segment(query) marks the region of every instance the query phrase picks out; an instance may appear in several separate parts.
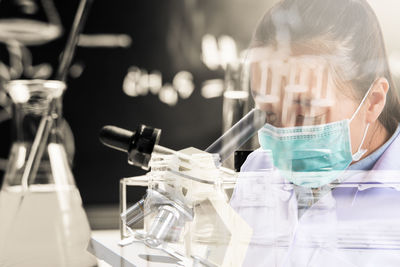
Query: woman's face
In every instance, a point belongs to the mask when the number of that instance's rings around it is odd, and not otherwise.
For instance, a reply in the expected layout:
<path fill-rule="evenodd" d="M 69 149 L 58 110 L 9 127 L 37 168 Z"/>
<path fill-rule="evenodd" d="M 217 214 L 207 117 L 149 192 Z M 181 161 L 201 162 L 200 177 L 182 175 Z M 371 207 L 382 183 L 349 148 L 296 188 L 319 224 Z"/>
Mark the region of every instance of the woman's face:
<path fill-rule="evenodd" d="M 352 88 L 344 83 L 339 86 L 335 79 L 335 74 L 329 63 L 323 57 L 309 56 L 285 57 L 273 55 L 274 57 L 269 56 L 261 58 L 250 58 L 251 88 L 254 99 L 257 107 L 267 112 L 267 122 L 272 125 L 278 127 L 286 127 L 316 125 L 329 123 L 351 118 L 360 104 L 360 100 L 356 98 Z M 351 140 L 353 153 L 356 152 L 360 143 L 366 126 L 363 105 L 350 124 Z"/>

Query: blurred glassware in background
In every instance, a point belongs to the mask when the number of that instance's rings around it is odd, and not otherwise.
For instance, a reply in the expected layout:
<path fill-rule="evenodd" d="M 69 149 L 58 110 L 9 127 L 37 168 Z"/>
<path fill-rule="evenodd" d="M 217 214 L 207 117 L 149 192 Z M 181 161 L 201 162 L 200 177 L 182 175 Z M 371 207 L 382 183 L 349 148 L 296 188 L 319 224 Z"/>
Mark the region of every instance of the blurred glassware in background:
<path fill-rule="evenodd" d="M 256 103 L 257 107 L 268 112 L 268 123 L 280 127 L 281 125 L 290 126 L 301 126 L 321 124 L 326 123 L 328 112 L 330 108 L 334 106 L 337 99 L 333 91 L 334 86 L 334 78 L 329 66 L 331 65 L 329 58 L 325 58 L 321 56 L 289 56 L 285 53 L 277 54 L 268 48 L 254 48 L 249 50 L 246 60 L 249 71 L 251 71 L 251 92 Z"/>
<path fill-rule="evenodd" d="M 252 105 L 250 101 L 249 84 L 249 78 L 247 74 L 247 70 L 242 63 L 236 62 L 228 63 L 225 70 L 224 92 L 223 94 L 222 131 L 224 133 L 228 130 L 249 112 Z M 240 148 L 240 150 L 254 150 L 256 145 L 255 141 L 252 139 Z M 229 168 L 234 169 L 234 157 L 232 156 L 224 162 L 224 166 Z"/>
<path fill-rule="evenodd" d="M 75 63 L 70 67 L 69 72 L 70 77 L 76 79 L 80 77 L 84 71 L 86 66 L 85 65 L 83 62 L 79 61 Z"/>
<path fill-rule="evenodd" d="M 48 63 L 42 63 L 37 65 L 33 65 L 33 57 L 31 51 L 25 46 L 19 42 L 15 40 L 9 40 L 6 42 L 6 46 L 9 57 L 9 67 L 2 62 L 0 62 L 0 65 L 2 65 L 0 73 L 0 78 L 5 81 L 20 79 L 24 77 L 32 79 L 48 79 L 51 75 L 53 71 L 52 66 Z"/>
<path fill-rule="evenodd" d="M 235 41 L 231 36 L 225 35 L 220 36 L 218 39 L 214 36 L 210 34 L 205 34 L 202 39 L 202 60 L 205 65 L 211 70 L 216 70 L 221 66 L 225 71 L 229 64 L 236 64 L 238 61 L 238 54 L 237 45 Z"/>
<path fill-rule="evenodd" d="M 242 79 L 246 79 L 245 75 L 241 72 L 243 71 L 242 65 L 233 66 L 235 65 L 228 65 L 225 73 L 225 77 L 223 99 L 223 132 L 225 132 L 229 129 L 238 121 L 246 115 L 249 111 L 249 88 L 247 83 Z"/>
<path fill-rule="evenodd" d="M 202 41 L 202 60 L 205 65 L 211 70 L 217 70 L 220 65 L 219 49 L 218 46 L 215 36 L 214 36 L 210 34 L 207 34 L 203 36 Z"/>
<path fill-rule="evenodd" d="M 168 84 L 163 85 L 159 93 L 159 97 L 160 101 L 167 104 L 171 106 L 175 106 L 177 104 L 178 100 L 178 94 L 174 87 L 170 84 L 166 83 Z"/>
<path fill-rule="evenodd" d="M 237 47 L 236 43 L 232 37 L 225 35 L 218 37 L 218 43 L 220 50 L 220 63 L 222 67 L 222 68 L 226 70 L 229 65 L 232 65 L 237 64 L 238 60 L 238 56 Z"/>
<path fill-rule="evenodd" d="M 15 40 L 25 45 L 37 45 L 46 43 L 59 37 L 62 33 L 62 26 L 59 15 L 52 0 L 4 0 L 0 2 L 0 41 L 5 42 L 11 40 Z"/>
<path fill-rule="evenodd" d="M 33 66 L 33 58 L 29 49 L 18 41 L 14 40 L 7 40 L 5 47 L 8 53 L 8 65 L 0 60 L 0 124 L 10 119 L 12 114 L 12 101 L 7 97 L 7 93 L 4 89 L 4 85 L 11 80 L 21 79 L 23 77 L 34 79 L 42 79 L 44 80 L 49 78 L 53 72 L 52 66 L 48 63 L 41 63 Z M 7 159 L 0 159 L 0 170 L 5 171 Z M 68 124 L 66 122 L 62 124 L 69 130 Z"/>
<path fill-rule="evenodd" d="M 223 96 L 224 88 L 230 90 L 237 85 L 231 81 L 235 79 L 240 83 L 241 70 L 234 70 L 240 67 L 240 60 L 236 42 L 232 37 L 225 35 L 220 36 L 218 39 L 214 36 L 210 34 L 205 34 L 202 40 L 202 60 L 208 69 L 215 71 L 221 67 L 227 74 L 225 83 L 219 79 L 213 79 L 203 82 L 201 90 L 201 95 L 207 99 Z M 147 95 L 149 91 L 153 94 L 158 94 L 160 101 L 170 106 L 175 106 L 180 98 L 185 99 L 189 98 L 193 93 L 195 89 L 193 73 L 186 71 L 178 71 L 172 80 L 172 85 L 168 83 L 163 85 L 162 80 L 162 74 L 158 71 L 149 72 L 136 66 L 132 66 L 128 70 L 123 82 L 123 90 L 125 94 L 132 97 L 143 96 Z M 227 98 L 237 98 L 239 95 L 233 96 L 236 93 L 228 93 Z M 247 113 L 250 109 L 244 109 L 242 115 Z M 231 124 L 226 127 L 229 128 L 234 124 Z M 243 92 L 240 98 L 244 98 Z"/>
<path fill-rule="evenodd" d="M 194 90 L 193 77 L 193 75 L 189 72 L 185 71 L 181 71 L 177 73 L 173 79 L 173 87 L 178 91 L 179 95 L 182 99 L 186 99 L 190 97 Z"/>
<path fill-rule="evenodd" d="M 134 97 L 138 96 L 137 87 L 139 86 L 138 84 L 139 78 L 140 80 L 141 73 L 140 69 L 134 66 L 128 69 L 128 72 L 124 79 L 123 84 L 123 92 L 129 96 Z"/>
<path fill-rule="evenodd" d="M 163 85 L 162 80 L 162 74 L 157 70 L 149 72 L 136 66 L 133 66 L 128 69 L 128 72 L 123 81 L 123 90 L 125 94 L 132 97 L 145 96 L 150 92 L 154 95 L 158 95 L 160 101 L 170 106 L 175 106 L 177 103 L 179 98 L 186 99 L 191 96 L 195 88 L 193 80 L 193 75 L 187 71 L 181 71 L 176 74 L 173 79 L 172 84 L 168 83 Z"/>
<path fill-rule="evenodd" d="M 90 235 L 90 229 L 87 218 L 82 206 L 82 201 L 69 165 L 71 160 L 74 145 L 72 133 L 62 118 L 61 101 L 63 92 L 66 87 L 65 83 L 59 81 L 43 80 L 15 80 L 6 84 L 6 89 L 13 102 L 13 120 L 15 139 L 12 146 L 6 172 L 0 194 L 0 266 L 94 266 L 97 262 L 86 250 Z M 34 142 L 37 131 L 41 130 L 44 126 L 41 122 L 44 116 L 53 121 L 49 136 L 45 144 L 38 144 Z M 31 151 L 41 147 L 45 150 L 39 164 L 34 164 Z M 56 103 L 55 113 L 49 114 L 52 103 Z"/>
<path fill-rule="evenodd" d="M 143 95 L 143 96 L 148 94 L 149 90 L 149 78 L 147 70 L 143 69 L 141 69 L 141 76 L 139 77 L 137 90 L 139 95 Z"/>
<path fill-rule="evenodd" d="M 158 94 L 162 86 L 162 77 L 161 72 L 160 72 L 156 70 L 149 73 L 149 89 L 151 93 L 155 95 Z"/>
<path fill-rule="evenodd" d="M 212 80 L 207 80 L 203 82 L 201 91 L 201 95 L 206 99 L 219 97 L 223 94 L 224 86 L 224 81 L 221 79 L 210 79 Z"/>
<path fill-rule="evenodd" d="M 221 67 L 225 73 L 225 80 L 214 79 L 205 81 L 202 87 L 202 96 L 206 98 L 212 98 L 224 95 L 224 103 L 225 107 L 223 112 L 224 116 L 224 122 L 223 131 L 230 128 L 232 125 L 232 119 L 227 119 L 236 115 L 230 114 L 230 111 L 237 108 L 228 108 L 226 103 L 231 101 L 233 99 L 245 99 L 249 97 L 248 84 L 248 77 L 242 76 L 247 74 L 241 71 L 247 70 L 242 65 L 242 61 L 246 55 L 246 51 L 239 53 L 238 50 L 236 41 L 231 36 L 223 35 L 218 38 L 210 34 L 205 34 L 202 39 L 202 60 L 209 70 L 216 70 Z M 245 108 L 246 104 L 239 104 L 241 110 L 238 118 L 240 118 L 250 110 Z M 234 119 L 233 123 L 238 121 Z M 230 99 L 226 101 L 225 99 Z"/>
<path fill-rule="evenodd" d="M 131 46 L 132 42 L 132 38 L 127 34 L 81 34 L 80 33 L 79 38 L 77 45 L 81 47 L 95 48 L 99 47 L 104 48 L 128 48 Z"/>

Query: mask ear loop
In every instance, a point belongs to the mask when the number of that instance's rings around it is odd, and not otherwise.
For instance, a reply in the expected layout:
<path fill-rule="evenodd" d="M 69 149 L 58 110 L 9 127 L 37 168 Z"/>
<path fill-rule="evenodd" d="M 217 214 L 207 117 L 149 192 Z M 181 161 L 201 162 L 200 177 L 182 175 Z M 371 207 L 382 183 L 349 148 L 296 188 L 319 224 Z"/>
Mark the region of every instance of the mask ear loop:
<path fill-rule="evenodd" d="M 365 149 L 362 149 L 362 146 L 365 140 L 370 124 L 369 122 L 366 127 L 364 132 L 363 137 L 356 153 L 352 155 L 353 162 L 354 161 L 359 161 L 364 154 L 369 150 Z M 361 108 L 368 96 L 372 88 L 375 83 L 375 80 L 371 85 L 367 92 L 363 98 L 360 104 L 352 116 L 349 121 L 351 122 L 355 117 Z"/>
<path fill-rule="evenodd" d="M 352 155 L 353 162 L 354 161 L 359 161 L 363 155 L 367 152 L 367 149 L 363 149 L 361 148 L 365 140 L 370 124 L 368 123 L 364 132 L 364 134 L 361 142 L 356 153 Z"/>

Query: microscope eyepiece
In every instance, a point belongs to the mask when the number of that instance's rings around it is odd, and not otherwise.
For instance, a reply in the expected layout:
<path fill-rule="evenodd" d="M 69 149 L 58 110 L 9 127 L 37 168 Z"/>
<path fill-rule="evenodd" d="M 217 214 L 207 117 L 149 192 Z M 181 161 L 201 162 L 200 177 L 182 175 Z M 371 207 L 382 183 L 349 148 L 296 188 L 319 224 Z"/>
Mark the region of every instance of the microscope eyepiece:
<path fill-rule="evenodd" d="M 135 133 L 131 131 L 114 126 L 105 126 L 101 129 L 99 138 L 101 142 L 105 145 L 111 148 L 124 152 L 128 152 L 128 151 L 132 137 Z"/>
<path fill-rule="evenodd" d="M 105 145 L 114 149 L 128 153 L 128 163 L 142 168 L 148 171 L 149 167 L 149 162 L 154 148 L 158 143 L 162 130 L 143 125 L 139 125 L 135 131 L 131 131 L 114 126 L 104 126 L 100 132 L 100 141 Z"/>

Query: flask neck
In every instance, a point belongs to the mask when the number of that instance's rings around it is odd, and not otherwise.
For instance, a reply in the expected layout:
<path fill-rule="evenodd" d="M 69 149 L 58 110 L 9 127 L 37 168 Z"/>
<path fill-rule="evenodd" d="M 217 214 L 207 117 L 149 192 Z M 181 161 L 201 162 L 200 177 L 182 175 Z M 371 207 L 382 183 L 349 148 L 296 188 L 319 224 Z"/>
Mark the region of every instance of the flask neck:
<path fill-rule="evenodd" d="M 13 103 L 13 141 L 28 144 L 33 143 L 37 132 L 40 126 L 42 118 L 50 116 L 53 121 L 50 132 L 47 142 L 57 143 L 61 142 L 57 135 L 59 131 L 58 129 L 62 120 L 62 101 L 61 97 L 53 100 L 55 107 L 51 112 L 50 109 L 50 103 L 44 104 L 40 104 L 43 106 L 32 106 L 30 102 L 29 104 L 23 103 Z"/>
<path fill-rule="evenodd" d="M 13 102 L 14 114 L 13 112 L 14 136 L 14 142 L 11 149 L 6 172 L 3 184 L 11 185 L 22 185 L 25 191 L 28 186 L 35 184 L 54 184 L 59 186 L 64 185 L 74 185 L 73 176 L 70 169 L 68 158 L 64 145 L 63 132 L 65 132 L 65 122 L 61 119 L 62 99 L 62 94 L 65 87 L 64 83 L 57 81 L 35 80 L 17 80 L 7 83 L 5 87 Z M 38 142 L 34 139 L 39 132 L 42 137 L 41 142 Z"/>
<path fill-rule="evenodd" d="M 42 118 L 47 117 L 51 118 L 53 121 L 49 137 L 47 142 L 60 142 L 57 137 L 58 130 L 56 129 L 59 127 L 62 115 L 62 93 L 65 88 L 65 84 L 57 81 L 35 80 L 20 80 L 18 81 L 13 81 L 6 86 L 13 103 L 13 130 L 14 142 L 24 143 L 28 144 L 33 142 L 40 125 Z"/>

